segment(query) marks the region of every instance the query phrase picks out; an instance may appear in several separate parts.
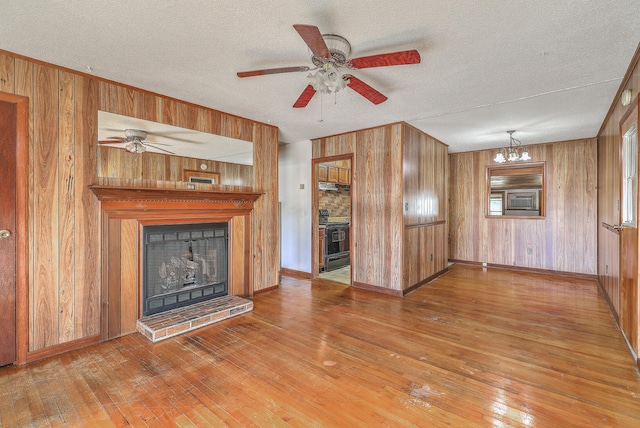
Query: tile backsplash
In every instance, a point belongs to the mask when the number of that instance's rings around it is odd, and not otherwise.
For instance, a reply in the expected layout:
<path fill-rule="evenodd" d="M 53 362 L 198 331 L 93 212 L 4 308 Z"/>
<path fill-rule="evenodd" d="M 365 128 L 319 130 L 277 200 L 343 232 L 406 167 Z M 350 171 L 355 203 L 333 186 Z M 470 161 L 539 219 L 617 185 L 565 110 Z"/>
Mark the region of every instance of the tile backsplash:
<path fill-rule="evenodd" d="M 351 209 L 350 186 L 337 185 L 338 191 L 327 191 L 319 190 L 319 199 L 318 203 L 319 209 L 328 209 L 330 216 L 337 216 L 339 217 L 351 215 Z"/>

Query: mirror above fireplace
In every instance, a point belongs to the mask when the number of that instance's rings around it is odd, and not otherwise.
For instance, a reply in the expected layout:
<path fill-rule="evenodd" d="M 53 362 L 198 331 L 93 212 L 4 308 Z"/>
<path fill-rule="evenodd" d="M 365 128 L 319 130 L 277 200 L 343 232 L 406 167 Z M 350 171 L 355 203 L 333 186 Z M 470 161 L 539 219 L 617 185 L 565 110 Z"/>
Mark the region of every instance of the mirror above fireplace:
<path fill-rule="evenodd" d="M 111 147 L 131 151 L 138 149 L 134 154 L 146 151 L 155 153 L 244 165 L 253 165 L 253 146 L 252 142 L 199 131 L 102 111 L 98 111 L 98 135 L 99 147 Z M 132 142 L 136 144 L 128 145 Z"/>

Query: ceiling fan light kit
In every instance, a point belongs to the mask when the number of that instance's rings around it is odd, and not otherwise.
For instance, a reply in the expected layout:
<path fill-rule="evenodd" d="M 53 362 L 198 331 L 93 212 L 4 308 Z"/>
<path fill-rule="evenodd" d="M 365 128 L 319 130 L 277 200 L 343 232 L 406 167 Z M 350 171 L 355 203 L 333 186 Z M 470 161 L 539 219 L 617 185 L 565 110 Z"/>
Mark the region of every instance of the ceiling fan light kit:
<path fill-rule="evenodd" d="M 142 153 L 146 151 L 146 147 L 138 140 L 135 140 L 130 142 L 125 145 L 125 148 L 128 152 L 136 154 L 138 153 Z"/>
<path fill-rule="evenodd" d="M 147 146 L 152 147 L 155 149 L 171 154 L 175 154 L 175 153 L 157 146 L 160 143 L 151 143 L 146 141 L 148 134 L 146 131 L 137 129 L 124 129 L 125 138 L 110 137 L 115 141 L 99 141 L 99 144 L 107 145 L 110 144 L 125 144 L 124 146 L 125 150 L 131 153 L 136 154 L 144 153 L 147 149 Z M 164 143 L 159 145 L 165 145 Z"/>
<path fill-rule="evenodd" d="M 316 68 L 310 68 L 305 66 L 283 67 L 279 68 L 238 72 L 237 76 L 241 78 L 272 74 L 305 71 L 312 71 L 307 76 L 309 83 L 294 104 L 294 108 L 305 108 L 316 92 L 326 94 L 335 93 L 347 87 L 352 89 L 374 104 L 379 104 L 388 98 L 351 74 L 341 74 L 340 68 L 352 70 L 366 68 L 412 64 L 418 64 L 421 60 L 417 50 L 410 50 L 350 59 L 351 45 L 344 37 L 333 34 L 321 34 L 318 28 L 312 25 L 296 24 L 294 28 L 312 52 L 311 59 Z"/>

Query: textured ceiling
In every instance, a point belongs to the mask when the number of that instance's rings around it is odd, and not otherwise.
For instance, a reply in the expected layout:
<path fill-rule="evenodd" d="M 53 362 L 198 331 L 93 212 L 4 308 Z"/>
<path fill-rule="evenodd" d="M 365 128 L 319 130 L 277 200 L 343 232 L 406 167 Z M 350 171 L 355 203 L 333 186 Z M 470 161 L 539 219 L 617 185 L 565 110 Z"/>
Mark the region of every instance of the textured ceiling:
<path fill-rule="evenodd" d="M 518 130 L 514 136 L 526 144 L 595 137 L 640 40 L 640 2 L 636 0 L 603 1 L 555 0 L 364 1 L 300 0 L 266 1 L 158 0 L 90 0 L 0 1 L 0 48 L 5 50 L 277 126 L 282 142 L 292 142 L 400 121 L 407 122 L 448 144 L 451 152 L 497 147 L 508 143 L 507 129 Z M 334 95 L 315 96 L 304 110 L 291 107 L 306 85 L 306 73 L 279 74 L 239 79 L 235 72 L 263 68 L 311 65 L 310 52 L 292 25 L 297 23 L 317 25 L 322 33 L 336 33 L 350 40 L 353 57 L 417 48 L 422 58 L 421 64 L 367 69 L 352 73 L 387 96 L 389 100 L 376 106 L 348 88 Z"/>

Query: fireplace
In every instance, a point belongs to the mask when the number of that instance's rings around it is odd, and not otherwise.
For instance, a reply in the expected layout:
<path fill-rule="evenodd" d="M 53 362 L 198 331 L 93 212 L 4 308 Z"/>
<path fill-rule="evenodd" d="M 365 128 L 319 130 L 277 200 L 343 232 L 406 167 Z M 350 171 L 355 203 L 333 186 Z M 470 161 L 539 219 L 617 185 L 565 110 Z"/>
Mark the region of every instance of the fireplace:
<path fill-rule="evenodd" d="M 143 241 L 142 256 L 142 307 L 143 317 L 223 296 L 229 295 L 228 270 L 228 223 L 205 223 L 144 226 L 142 230 Z"/>
<path fill-rule="evenodd" d="M 223 300 L 229 297 L 249 297 L 253 295 L 253 241 L 252 232 L 254 203 L 263 194 L 245 191 L 193 190 L 178 188 L 154 188 L 93 185 L 89 186 L 101 202 L 102 214 L 102 287 L 101 338 L 105 340 L 136 332 L 138 322 L 144 315 L 144 307 L 142 286 L 145 271 L 142 265 L 144 247 L 143 228 L 159 225 L 222 223 L 227 225 L 225 253 L 227 261 L 220 269 L 227 270 L 227 297 L 213 300 L 215 294 L 204 296 L 212 301 L 196 303 L 194 307 Z"/>

